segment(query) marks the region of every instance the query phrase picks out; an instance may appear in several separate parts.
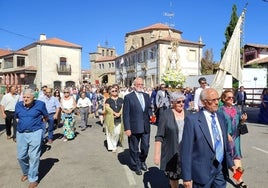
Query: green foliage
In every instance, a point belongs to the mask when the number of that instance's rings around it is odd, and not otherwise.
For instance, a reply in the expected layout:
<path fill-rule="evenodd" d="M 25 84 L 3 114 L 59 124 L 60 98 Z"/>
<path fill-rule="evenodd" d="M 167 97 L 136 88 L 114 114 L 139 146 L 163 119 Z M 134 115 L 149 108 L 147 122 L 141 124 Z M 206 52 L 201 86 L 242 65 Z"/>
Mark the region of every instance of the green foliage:
<path fill-rule="evenodd" d="M 222 58 L 228 45 L 234 30 L 238 20 L 237 12 L 236 14 L 237 8 L 235 4 L 234 4 L 232 8 L 232 12 L 231 19 L 228 26 L 227 27 L 225 31 L 225 36 L 226 40 L 227 41 L 223 42 L 224 47 L 221 50 L 221 58 Z"/>

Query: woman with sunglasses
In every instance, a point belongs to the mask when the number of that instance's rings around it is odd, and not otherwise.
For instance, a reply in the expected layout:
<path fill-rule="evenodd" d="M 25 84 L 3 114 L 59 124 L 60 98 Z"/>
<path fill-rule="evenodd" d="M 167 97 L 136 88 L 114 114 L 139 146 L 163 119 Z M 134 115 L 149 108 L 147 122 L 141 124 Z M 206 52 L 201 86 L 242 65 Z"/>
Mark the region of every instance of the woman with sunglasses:
<path fill-rule="evenodd" d="M 68 141 L 69 139 L 73 139 L 75 136 L 75 116 L 74 111 L 76 108 L 76 102 L 73 96 L 70 95 L 70 90 L 69 88 L 65 88 L 63 94 L 64 92 L 64 96 L 61 99 L 62 116 L 63 126 L 63 132 L 64 136 L 63 141 Z"/>
<path fill-rule="evenodd" d="M 110 89 L 110 96 L 105 102 L 105 114 L 104 123 L 106 127 L 106 133 L 107 145 L 108 151 L 116 152 L 119 139 L 120 139 L 120 143 L 122 143 L 123 133 L 123 127 L 121 123 L 122 122 L 122 118 L 121 113 L 122 115 L 123 101 L 124 103 L 123 98 L 119 97 L 118 94 L 118 87 L 114 84 Z"/>
<path fill-rule="evenodd" d="M 173 188 L 178 188 L 179 179 L 181 179 L 181 173 L 180 150 L 180 144 L 182 137 L 184 125 L 184 120 L 189 111 L 184 110 L 185 97 L 183 93 L 173 92 L 171 95 L 171 109 L 167 109 L 161 114 L 159 118 L 159 122 L 156 136 L 155 137 L 155 143 L 154 162 L 156 165 L 160 165 L 160 169 L 164 171 L 166 175 L 169 179 L 170 187 Z"/>
<path fill-rule="evenodd" d="M 223 105 L 219 107 L 218 111 L 223 114 L 225 118 L 228 125 L 227 129 L 228 133 L 228 139 L 231 150 L 231 155 L 237 169 L 238 167 L 242 168 L 241 159 L 242 159 L 241 148 L 240 135 L 238 130 L 238 126 L 241 122 L 242 124 L 246 121 L 247 117 L 247 114 L 242 114 L 238 107 L 234 105 L 234 94 L 232 90 L 226 90 L 222 93 L 221 98 L 222 103 L 223 101 Z M 246 188 L 247 188 L 247 185 L 243 182 L 242 177 L 237 181 L 237 187 Z"/>

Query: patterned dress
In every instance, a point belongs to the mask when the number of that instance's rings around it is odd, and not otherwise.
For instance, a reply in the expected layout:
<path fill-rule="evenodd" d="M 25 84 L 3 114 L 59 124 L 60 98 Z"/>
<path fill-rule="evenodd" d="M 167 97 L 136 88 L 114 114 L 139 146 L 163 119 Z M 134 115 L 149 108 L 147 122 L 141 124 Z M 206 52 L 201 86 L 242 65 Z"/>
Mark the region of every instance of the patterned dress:
<path fill-rule="evenodd" d="M 223 114 L 227 122 L 228 126 L 227 128 L 228 134 L 232 136 L 233 141 L 229 143 L 231 150 L 232 158 L 235 159 L 240 159 L 242 158 L 241 149 L 240 135 L 238 131 L 238 126 L 240 122 L 241 115 L 242 115 L 240 111 L 236 106 L 228 107 L 227 107 L 223 105 L 219 107 L 219 112 Z"/>
<path fill-rule="evenodd" d="M 73 139 L 75 136 L 75 116 L 74 112 L 73 112 L 69 114 L 65 113 L 62 113 L 63 128 L 63 132 L 64 136 L 68 139 Z M 62 108 L 65 109 L 69 109 L 73 108 L 73 103 L 74 99 L 71 97 L 70 99 L 66 100 L 63 98 L 62 99 Z"/>

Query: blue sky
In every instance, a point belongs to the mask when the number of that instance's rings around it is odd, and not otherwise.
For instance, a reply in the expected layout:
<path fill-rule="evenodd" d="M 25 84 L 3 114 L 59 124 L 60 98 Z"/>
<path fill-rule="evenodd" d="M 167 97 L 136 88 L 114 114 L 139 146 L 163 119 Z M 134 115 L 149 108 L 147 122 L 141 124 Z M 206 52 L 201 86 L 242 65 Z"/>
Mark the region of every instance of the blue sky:
<path fill-rule="evenodd" d="M 71 42 L 82 46 L 82 69 L 90 69 L 88 53 L 96 51 L 98 45 L 111 47 L 115 47 L 118 55 L 124 54 L 124 40 L 125 34 L 157 23 L 170 23 L 175 25 L 175 29 L 182 31 L 182 39 L 193 41 L 198 41 L 200 35 L 205 45 L 204 50 L 209 49 L 213 49 L 214 61 L 220 61 L 220 52 L 225 40 L 224 32 L 229 23 L 233 4 L 237 4 L 237 15 L 240 15 L 247 2 L 248 2 L 243 36 L 243 44 L 250 43 L 264 44 L 268 45 L 268 24 L 267 20 L 268 16 L 268 3 L 261 0 L 191 0 L 184 1 L 180 0 L 108 0 L 47 0 L 43 1 L 35 0 L 0 0 L 1 15 L 0 28 L 0 49 L 6 49 L 17 50 L 39 39 L 39 34 L 46 34 L 47 38 L 57 38 Z M 164 12 L 173 12 L 175 16 L 171 18 L 164 16 Z"/>

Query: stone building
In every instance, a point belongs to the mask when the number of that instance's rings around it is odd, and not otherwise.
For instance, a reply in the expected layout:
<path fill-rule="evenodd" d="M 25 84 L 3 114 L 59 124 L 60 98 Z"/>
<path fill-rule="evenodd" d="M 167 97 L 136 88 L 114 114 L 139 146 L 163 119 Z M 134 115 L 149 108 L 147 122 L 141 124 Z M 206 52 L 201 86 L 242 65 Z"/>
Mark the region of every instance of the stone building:
<path fill-rule="evenodd" d="M 115 66 L 116 52 L 115 48 L 113 48 L 98 46 L 97 48 L 97 52 L 94 52 L 90 53 L 91 70 L 91 84 L 102 85 L 102 84 L 106 84 L 110 85 L 115 83 Z"/>
<path fill-rule="evenodd" d="M 2 85 L 28 85 L 39 88 L 43 85 L 47 85 L 48 87 L 64 89 L 62 88 L 80 84 L 81 80 L 81 55 L 82 47 L 78 45 L 56 38 L 47 39 L 46 35 L 42 34 L 39 41 L 35 42 L 24 47 L 17 51 L 0 51 L 0 61 L 1 65 L 0 69 L 0 73 L 2 77 Z"/>
<path fill-rule="evenodd" d="M 116 77 L 116 82 L 123 86 L 131 86 L 133 81 L 137 77 L 142 77 L 145 81 L 145 87 L 152 87 L 161 83 L 162 84 L 161 75 L 171 68 L 182 72 L 185 76 L 194 75 L 200 75 L 202 52 L 204 45 L 202 42 L 201 38 L 196 42 L 186 40 L 182 39 L 182 32 L 172 28 L 164 24 L 159 23 L 125 34 L 125 53 L 115 59 Z"/>

